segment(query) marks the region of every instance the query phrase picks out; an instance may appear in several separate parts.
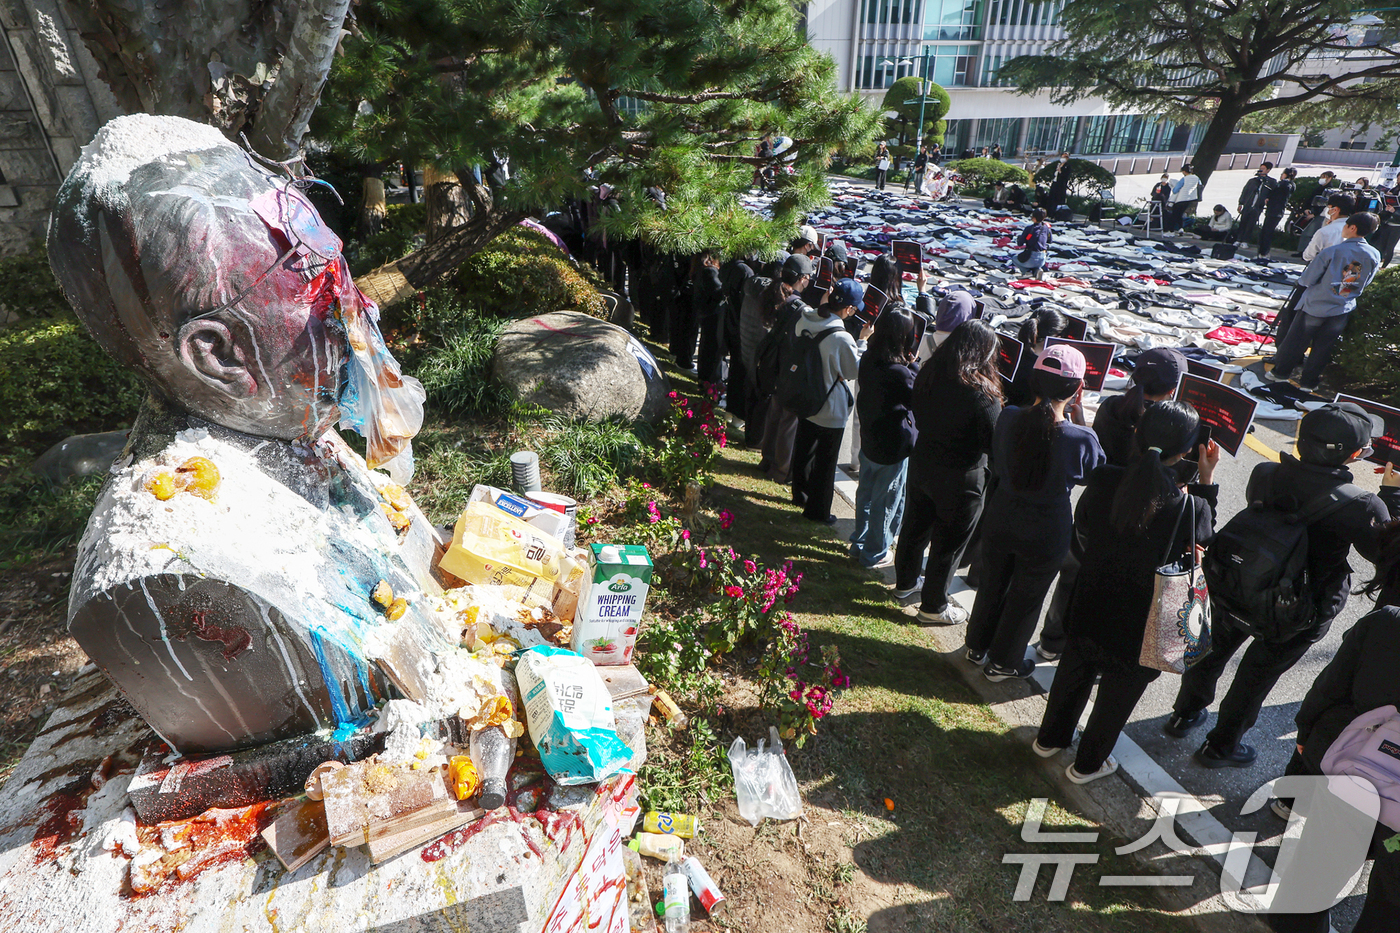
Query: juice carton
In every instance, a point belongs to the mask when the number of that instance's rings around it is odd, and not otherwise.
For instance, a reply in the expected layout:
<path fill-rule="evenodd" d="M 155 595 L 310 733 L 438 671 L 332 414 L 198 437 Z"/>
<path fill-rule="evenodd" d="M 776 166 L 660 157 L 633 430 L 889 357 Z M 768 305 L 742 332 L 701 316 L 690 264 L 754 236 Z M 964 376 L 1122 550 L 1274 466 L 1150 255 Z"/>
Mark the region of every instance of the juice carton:
<path fill-rule="evenodd" d="M 616 545 L 593 543 L 590 555 L 590 574 L 585 576 L 574 619 L 571 644 L 575 651 L 601 666 L 630 664 L 651 580 L 653 567 L 645 547 L 638 545 Z"/>

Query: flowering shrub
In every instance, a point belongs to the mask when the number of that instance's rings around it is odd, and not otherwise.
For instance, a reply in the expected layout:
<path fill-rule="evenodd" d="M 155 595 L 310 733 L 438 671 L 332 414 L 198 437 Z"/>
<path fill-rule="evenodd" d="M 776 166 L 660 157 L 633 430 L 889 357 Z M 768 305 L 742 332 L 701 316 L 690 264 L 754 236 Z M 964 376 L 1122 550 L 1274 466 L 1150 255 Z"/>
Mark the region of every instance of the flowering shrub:
<path fill-rule="evenodd" d="M 712 481 L 709 472 L 720 451 L 727 443 L 725 422 L 716 409 L 719 393 L 718 387 L 710 386 L 703 398 L 692 399 L 670 391 L 670 408 L 659 429 L 660 440 L 657 458 L 662 480 L 668 487 L 678 491 L 683 490 L 690 484 L 706 485 Z"/>
<path fill-rule="evenodd" d="M 821 665 L 809 661 L 808 636 L 785 607 L 798 594 L 803 574 L 793 574 L 791 561 L 772 569 L 725 546 L 697 546 L 684 539 L 672 559 L 677 570 L 683 571 L 690 587 L 711 600 L 704 611 L 692 610 L 669 622 L 648 625 L 642 632 L 638 663 L 647 677 L 674 683 L 700 673 L 719 658 L 742 647 L 762 646 L 763 653 L 757 668 L 762 705 L 777 714 L 783 738 L 794 739 L 799 747 L 815 732 L 816 722 L 831 711 L 836 691 L 850 685 L 833 648 L 824 648 Z"/>
<path fill-rule="evenodd" d="M 658 491 L 648 483 L 630 480 L 625 489 L 625 497 L 618 527 L 612 538 L 614 543 L 645 545 L 653 555 L 672 550 L 688 539 L 689 533 L 677 518 L 663 515 Z"/>

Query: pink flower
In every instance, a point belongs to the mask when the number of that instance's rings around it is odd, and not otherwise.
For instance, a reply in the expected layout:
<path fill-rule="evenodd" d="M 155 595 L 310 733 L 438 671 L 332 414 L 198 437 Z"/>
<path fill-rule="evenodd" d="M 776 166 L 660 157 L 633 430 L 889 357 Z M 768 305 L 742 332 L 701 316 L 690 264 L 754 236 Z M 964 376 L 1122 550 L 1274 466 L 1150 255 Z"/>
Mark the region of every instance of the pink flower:
<path fill-rule="evenodd" d="M 706 557 L 703 551 L 699 551 L 699 565 L 701 569 L 706 569 L 708 565 Z"/>
<path fill-rule="evenodd" d="M 690 532 L 687 528 L 681 531 L 681 539 L 684 540 L 689 541 L 690 537 Z"/>
<path fill-rule="evenodd" d="M 685 410 L 685 418 L 693 418 L 693 411 L 689 409 Z"/>
<path fill-rule="evenodd" d="M 644 482 L 641 485 L 642 488 L 647 489 L 651 488 L 651 484 Z"/>
<path fill-rule="evenodd" d="M 733 524 L 735 517 L 731 511 L 727 510 L 722 510 L 719 516 L 721 529 L 727 529 Z"/>
<path fill-rule="evenodd" d="M 588 517 L 586 524 L 591 525 L 598 523 L 598 519 L 594 517 Z"/>
<path fill-rule="evenodd" d="M 757 572 L 757 564 L 751 559 L 746 559 L 744 562 L 745 571 L 750 574 L 753 574 Z"/>
<path fill-rule="evenodd" d="M 727 595 L 733 598 L 740 598 L 744 596 L 744 591 L 742 587 L 735 585 L 730 585 L 725 587 L 725 591 Z"/>

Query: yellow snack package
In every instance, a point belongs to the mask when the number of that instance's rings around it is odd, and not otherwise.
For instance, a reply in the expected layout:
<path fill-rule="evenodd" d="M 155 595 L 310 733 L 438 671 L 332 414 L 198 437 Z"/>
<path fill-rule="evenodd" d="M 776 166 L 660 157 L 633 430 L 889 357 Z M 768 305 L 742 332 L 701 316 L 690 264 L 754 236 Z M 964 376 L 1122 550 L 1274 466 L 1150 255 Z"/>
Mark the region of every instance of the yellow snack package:
<path fill-rule="evenodd" d="M 533 587 L 538 579 L 552 584 L 559 578 L 565 551 L 562 541 L 488 503 L 479 501 L 470 503 L 456 524 L 452 543 L 440 561 L 441 568 L 470 583 L 477 584 Z"/>

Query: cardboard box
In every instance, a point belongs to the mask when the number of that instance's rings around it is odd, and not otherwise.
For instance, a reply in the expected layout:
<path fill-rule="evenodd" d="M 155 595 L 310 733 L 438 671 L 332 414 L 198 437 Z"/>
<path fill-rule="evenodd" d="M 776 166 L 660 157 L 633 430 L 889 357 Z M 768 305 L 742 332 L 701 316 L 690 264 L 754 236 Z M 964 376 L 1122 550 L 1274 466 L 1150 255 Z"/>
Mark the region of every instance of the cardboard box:
<path fill-rule="evenodd" d="M 631 663 L 653 571 L 653 565 L 645 547 L 640 545 L 616 545 L 593 543 L 591 547 L 589 573 L 585 575 L 573 623 L 571 647 L 578 653 L 600 666 L 623 665 Z"/>

